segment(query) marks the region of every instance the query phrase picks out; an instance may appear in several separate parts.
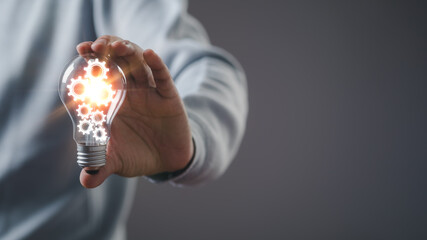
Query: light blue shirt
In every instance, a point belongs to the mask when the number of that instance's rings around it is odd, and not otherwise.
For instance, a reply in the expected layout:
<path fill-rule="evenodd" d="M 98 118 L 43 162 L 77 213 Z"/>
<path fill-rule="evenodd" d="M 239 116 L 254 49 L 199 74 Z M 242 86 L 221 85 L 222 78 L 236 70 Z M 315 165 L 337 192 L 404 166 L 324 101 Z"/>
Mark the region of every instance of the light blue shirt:
<path fill-rule="evenodd" d="M 80 170 L 76 163 L 76 146 L 72 137 L 72 124 L 58 97 L 57 86 L 61 72 L 68 61 L 76 55 L 75 46 L 82 41 L 93 40 L 102 35 L 115 35 L 136 43 L 143 48 L 151 48 L 158 52 L 167 64 L 186 107 L 196 148 L 195 158 L 187 170 L 172 179 L 164 179 L 160 176 L 152 181 L 166 181 L 179 186 L 199 184 L 216 178 L 224 172 L 237 152 L 244 131 L 248 106 L 246 80 L 243 72 L 236 61 L 226 52 L 211 45 L 205 32 L 199 23 L 186 13 L 187 2 L 178 0 L 117 0 L 113 1 L 61 0 L 6 0 L 0 2 L 0 138 L 0 239 L 124 239 L 126 221 L 138 178 L 129 179 L 113 176 L 98 188 L 91 190 L 84 189 L 80 184 L 78 178 Z"/>

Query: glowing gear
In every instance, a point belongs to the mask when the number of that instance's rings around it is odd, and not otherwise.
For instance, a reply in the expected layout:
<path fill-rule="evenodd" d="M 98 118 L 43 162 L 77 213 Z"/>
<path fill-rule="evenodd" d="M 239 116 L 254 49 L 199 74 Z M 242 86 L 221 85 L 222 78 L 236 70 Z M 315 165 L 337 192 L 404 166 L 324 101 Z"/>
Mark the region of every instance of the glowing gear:
<path fill-rule="evenodd" d="M 91 102 L 97 104 L 99 107 L 99 105 L 103 105 L 108 106 L 111 101 L 112 103 L 115 92 L 115 91 L 112 90 L 112 85 L 100 80 L 92 80 L 90 83 L 89 90 L 87 94 L 87 95 L 90 99 Z"/>
<path fill-rule="evenodd" d="M 92 113 L 92 109 L 89 104 L 82 103 L 82 104 L 78 106 L 77 113 L 78 116 L 83 119 L 87 119 L 91 114 Z"/>
<path fill-rule="evenodd" d="M 92 122 L 96 125 L 99 125 L 106 121 L 106 115 L 101 111 L 97 110 L 94 112 L 92 112 L 91 117 Z"/>
<path fill-rule="evenodd" d="M 83 101 L 85 99 L 86 95 L 85 93 L 88 88 L 87 81 L 87 80 L 82 79 L 80 76 L 76 79 L 72 78 L 71 81 L 71 83 L 66 87 L 70 90 L 69 91 L 68 95 L 73 97 L 74 99 L 74 101 L 81 100 Z"/>
<path fill-rule="evenodd" d="M 95 140 L 105 142 L 107 138 L 107 134 L 105 128 L 101 127 L 96 127 L 98 128 L 95 128 L 94 132 L 94 136 Z"/>
<path fill-rule="evenodd" d="M 94 59 L 90 59 L 88 62 L 88 66 L 83 69 L 86 71 L 85 78 L 94 79 L 98 80 L 107 79 L 107 73 L 109 70 L 106 66 L 106 62 L 102 61 L 101 62 L 96 58 Z"/>
<path fill-rule="evenodd" d="M 78 131 L 85 135 L 89 135 L 93 129 L 93 125 L 92 124 L 89 120 L 84 119 L 79 121 L 79 125 L 76 127 L 78 127 Z"/>

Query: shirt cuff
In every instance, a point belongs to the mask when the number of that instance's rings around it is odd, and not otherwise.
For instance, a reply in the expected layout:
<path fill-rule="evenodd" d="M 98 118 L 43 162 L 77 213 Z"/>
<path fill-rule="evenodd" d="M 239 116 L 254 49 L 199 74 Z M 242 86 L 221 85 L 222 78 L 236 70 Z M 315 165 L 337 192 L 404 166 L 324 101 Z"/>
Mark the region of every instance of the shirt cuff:
<path fill-rule="evenodd" d="M 174 172 L 164 172 L 147 176 L 146 177 L 149 181 L 155 183 L 159 183 L 171 180 L 179 176 L 185 172 L 190 168 L 194 160 L 194 159 L 196 152 L 196 145 L 194 139 L 195 138 L 192 138 L 193 150 L 193 155 L 188 164 L 184 168 Z"/>
<path fill-rule="evenodd" d="M 174 186 L 195 185 L 199 184 L 200 179 L 198 177 L 203 167 L 205 160 L 205 146 L 201 136 L 202 130 L 200 126 L 193 120 L 189 117 L 189 122 L 192 134 L 192 138 L 193 142 L 194 150 L 193 156 L 190 162 L 184 169 L 173 172 L 166 172 L 148 176 L 145 177 L 151 182 L 154 183 L 159 183 L 168 182 Z"/>

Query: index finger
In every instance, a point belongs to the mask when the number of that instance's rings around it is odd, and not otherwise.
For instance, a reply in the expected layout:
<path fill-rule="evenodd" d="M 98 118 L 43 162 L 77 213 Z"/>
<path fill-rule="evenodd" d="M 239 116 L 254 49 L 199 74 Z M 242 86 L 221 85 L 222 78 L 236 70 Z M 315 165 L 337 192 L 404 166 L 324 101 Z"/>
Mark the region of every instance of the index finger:
<path fill-rule="evenodd" d="M 137 85 L 141 85 L 145 87 L 148 86 L 155 88 L 156 86 L 151 70 L 147 64 L 144 58 L 143 53 L 143 49 L 134 43 L 127 40 L 119 40 L 111 43 L 111 53 L 113 57 L 122 59 L 128 63 L 128 68 L 129 72 L 133 77 Z"/>

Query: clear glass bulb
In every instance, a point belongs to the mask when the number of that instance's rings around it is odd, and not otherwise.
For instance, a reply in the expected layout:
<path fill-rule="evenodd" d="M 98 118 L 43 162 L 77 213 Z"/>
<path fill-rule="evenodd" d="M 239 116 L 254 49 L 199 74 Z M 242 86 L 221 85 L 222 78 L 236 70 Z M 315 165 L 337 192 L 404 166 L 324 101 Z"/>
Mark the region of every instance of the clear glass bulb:
<path fill-rule="evenodd" d="M 90 170 L 96 170 L 105 165 L 106 161 L 106 152 L 107 144 L 110 138 L 111 124 L 125 98 L 126 92 L 126 78 L 121 68 L 108 57 L 103 58 L 90 54 L 83 56 L 78 56 L 66 67 L 59 82 L 58 89 L 59 95 L 72 120 L 74 132 L 73 136 L 77 146 L 77 162 L 82 168 L 86 167 Z"/>

